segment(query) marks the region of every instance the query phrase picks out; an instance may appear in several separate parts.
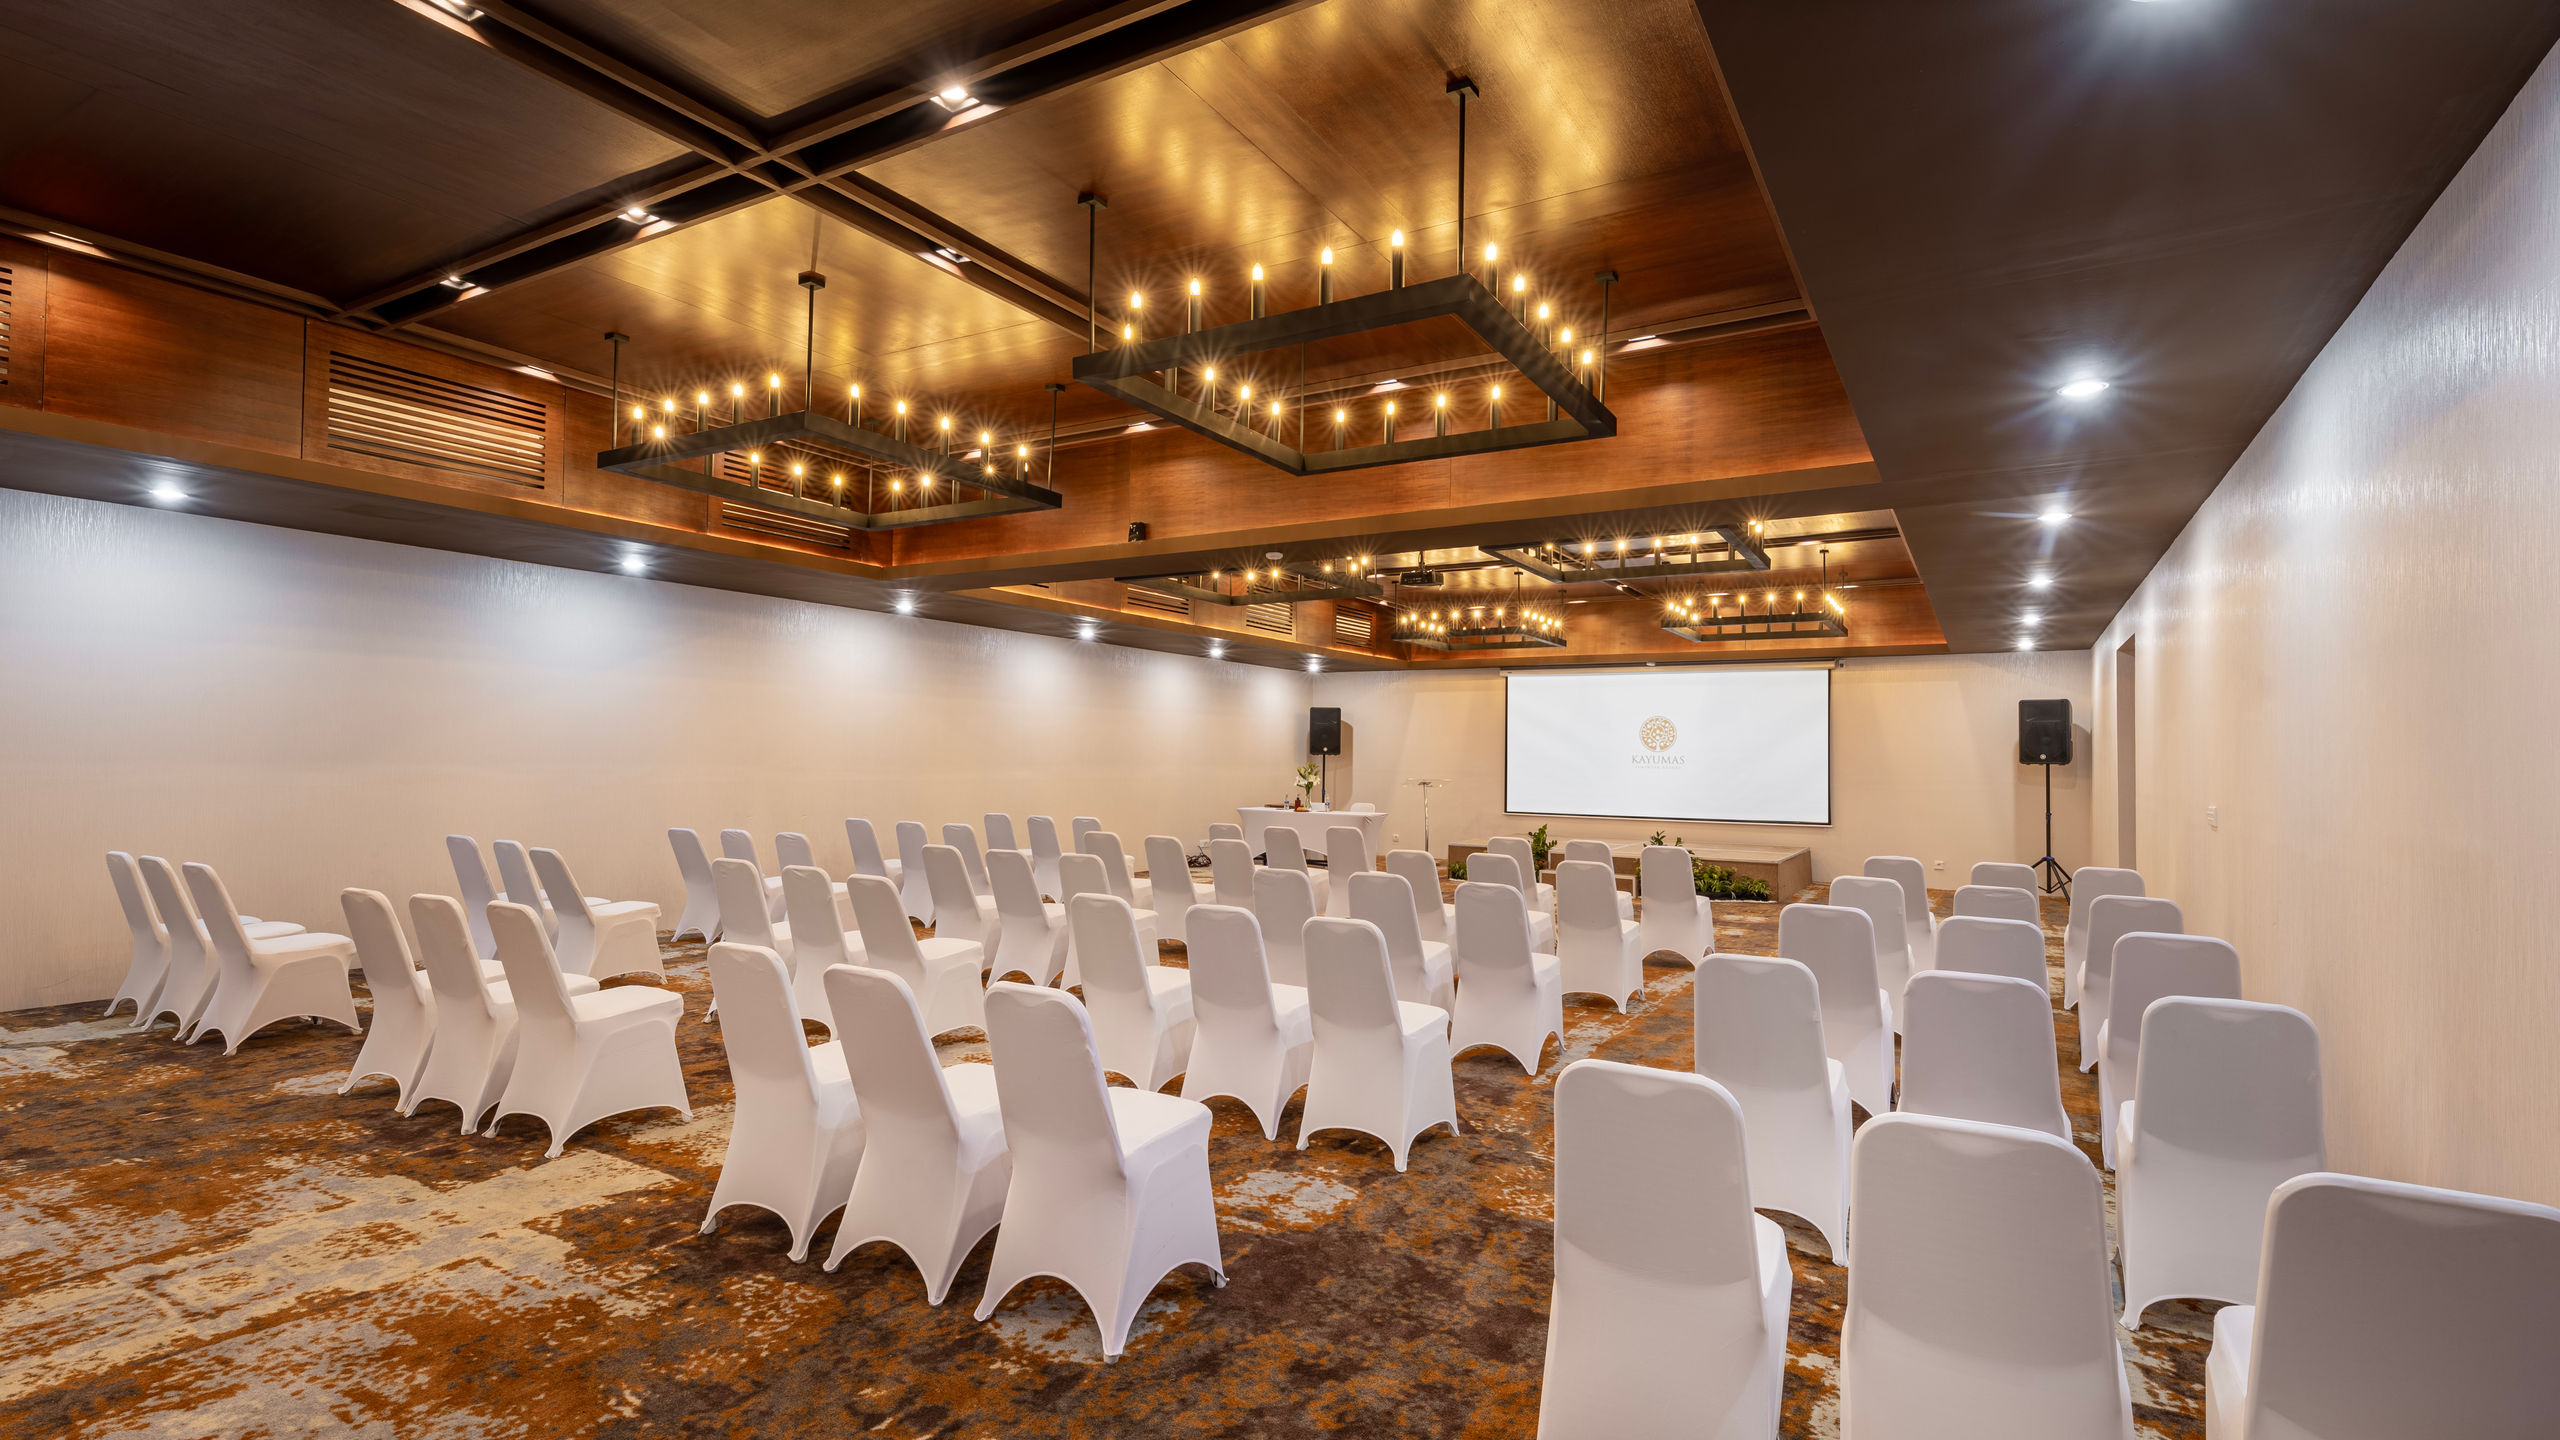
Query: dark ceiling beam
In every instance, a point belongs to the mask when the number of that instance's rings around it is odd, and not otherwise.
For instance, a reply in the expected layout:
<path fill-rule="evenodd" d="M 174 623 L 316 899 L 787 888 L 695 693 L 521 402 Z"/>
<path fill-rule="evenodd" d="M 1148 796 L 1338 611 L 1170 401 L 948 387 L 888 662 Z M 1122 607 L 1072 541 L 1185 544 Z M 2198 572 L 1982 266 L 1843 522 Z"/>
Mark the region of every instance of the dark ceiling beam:
<path fill-rule="evenodd" d="M 1052 290 L 1034 289 L 1011 278 L 1002 265 L 986 263 L 971 255 L 967 263 L 954 263 L 937 256 L 927 262 L 1035 317 L 1082 337 L 1086 333 L 1087 317 L 1080 298 Z M 927 257 L 941 241 L 930 234 L 921 232 L 827 184 L 792 192 L 795 198 L 834 220 L 920 258 Z"/>
<path fill-rule="evenodd" d="M 991 278 L 1016 292 L 1006 298 L 1073 332 L 1087 325 L 1086 298 L 1062 282 L 931 211 L 857 174 L 847 174 L 791 192 L 803 199 L 829 195 L 869 212 L 872 216 L 935 247 L 947 248 L 965 257 L 975 277 L 960 269 L 962 278 L 998 294 L 1006 294 L 1004 287 L 984 283 Z M 817 207 L 860 228 L 871 228 L 847 218 L 841 207 L 821 202 Z"/>
<path fill-rule="evenodd" d="M 762 159 L 769 153 L 753 129 L 693 96 L 503 0 L 474 0 L 474 5 L 488 19 L 500 21 L 507 30 L 549 49 L 566 63 L 562 82 L 580 85 L 570 74 L 591 76 L 618 98 L 605 101 L 618 106 L 637 100 L 654 106 L 688 127 L 718 137 L 736 150 L 733 160 Z M 698 150 L 705 148 L 697 141 L 685 143 Z M 510 52 L 520 63 L 535 64 Z M 497 34 L 488 37 L 496 46 Z"/>

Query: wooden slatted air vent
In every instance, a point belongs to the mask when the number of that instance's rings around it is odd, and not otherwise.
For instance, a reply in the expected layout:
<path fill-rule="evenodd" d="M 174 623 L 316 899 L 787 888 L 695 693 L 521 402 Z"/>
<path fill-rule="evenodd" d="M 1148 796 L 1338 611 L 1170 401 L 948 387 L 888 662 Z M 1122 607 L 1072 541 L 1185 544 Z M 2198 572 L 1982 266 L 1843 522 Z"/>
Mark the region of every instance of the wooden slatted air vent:
<path fill-rule="evenodd" d="M 1365 647 L 1371 644 L 1374 632 L 1374 618 L 1368 610 L 1350 606 L 1338 606 L 1335 611 L 1334 624 L 1336 639 L 1347 643 Z"/>
<path fill-rule="evenodd" d="M 1250 630 L 1286 637 L 1294 637 L 1294 623 L 1291 605 L 1283 603 L 1248 604 L 1245 608 L 1245 627 Z"/>
<path fill-rule="evenodd" d="M 1126 591 L 1125 608 L 1188 619 L 1192 612 L 1192 603 L 1189 598 L 1132 585 Z"/>
<path fill-rule="evenodd" d="M 851 526 L 830 523 L 791 512 L 723 499 L 720 503 L 720 522 L 723 528 L 832 548 L 847 548 L 852 533 Z"/>
<path fill-rule="evenodd" d="M 328 447 L 427 469 L 539 487 L 545 483 L 548 415 L 540 402 L 332 350 L 329 356 Z"/>
<path fill-rule="evenodd" d="M 14 292 L 14 268 L 0 263 L 0 388 L 8 385 L 11 379 L 9 362 L 11 357 L 10 347 Z"/>

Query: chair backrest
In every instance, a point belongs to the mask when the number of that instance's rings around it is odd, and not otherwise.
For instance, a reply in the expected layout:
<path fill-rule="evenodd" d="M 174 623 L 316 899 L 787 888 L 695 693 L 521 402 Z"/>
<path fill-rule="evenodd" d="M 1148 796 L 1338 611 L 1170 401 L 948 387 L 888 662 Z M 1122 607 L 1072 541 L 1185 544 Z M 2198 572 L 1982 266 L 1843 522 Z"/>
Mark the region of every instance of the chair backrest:
<path fill-rule="evenodd" d="M 902 963 L 921 976 L 922 956 L 897 885 L 881 877 L 854 875 L 847 878 L 847 894 L 864 947 L 867 963 L 875 967 L 891 963 Z"/>
<path fill-rule="evenodd" d="M 1489 853 L 1510 858 L 1516 867 L 1517 875 L 1510 883 L 1534 896 L 1534 885 L 1539 881 L 1534 851 L 1525 837 L 1515 836 L 1493 836 L 1488 842 Z M 1489 878 L 1477 875 L 1470 862 L 1469 880 L 1478 880 Z"/>
<path fill-rule="evenodd" d="M 1383 938 L 1400 995 L 1419 997 L 1431 993 L 1417 912 L 1409 882 L 1402 875 L 1381 871 L 1368 871 L 1350 876 L 1348 907 L 1350 917 L 1376 926 Z"/>
<path fill-rule="evenodd" d="M 1188 969 L 1195 1011 L 1204 1017 L 1213 1011 L 1226 1018 L 1222 1024 L 1249 1026 L 1253 1033 L 1267 1034 L 1277 1030 L 1276 1009 L 1271 989 L 1272 981 L 1258 921 L 1250 910 L 1217 904 L 1191 905 L 1183 921 Z"/>
<path fill-rule="evenodd" d="M 1067 902 L 1068 919 L 1078 959 L 1081 981 L 1090 1001 L 1109 994 L 1129 1003 L 1154 1007 L 1133 908 L 1128 902 L 1110 893 L 1084 893 Z"/>
<path fill-rule="evenodd" d="M 497 898 L 486 864 L 474 837 L 449 833 L 445 842 L 476 952 L 481 958 L 495 959 L 494 938 L 486 919 L 486 907 Z M 681 872 L 689 885 L 694 879 L 698 865 L 701 882 L 709 884 L 708 860 L 703 855 L 699 837 L 689 830 L 670 830 Z M 687 841 L 692 849 L 688 860 Z"/>
<path fill-rule="evenodd" d="M 1680 1312 L 1691 1325 L 1712 1324 L 1738 1335 L 1761 1333 L 1764 1323 L 1741 1104 L 1707 1076 L 1586 1058 L 1568 1065 L 1556 1081 L 1554 1101 L 1554 1239 L 1558 1269 L 1593 1261 L 1620 1275 L 1643 1277 L 1645 1287 L 1676 1286 L 1698 1292 Z M 1734 1396 L 1754 1367 L 1760 1347 L 1730 1343 L 1705 1352 L 1682 1350 L 1683 1385 L 1704 1398 Z"/>
<path fill-rule="evenodd" d="M 2089 908 L 2099 898 L 2118 895 L 2139 897 L 2146 893 L 2141 875 L 2135 870 L 2107 867 L 2085 866 L 2072 872 L 2066 930 L 2085 933 L 2088 922 Z"/>
<path fill-rule="evenodd" d="M 1238 908 L 1252 908 L 1255 866 L 1248 846 L 1241 838 L 1218 837 L 1208 841 L 1215 903 Z"/>
<path fill-rule="evenodd" d="M 1374 924 L 1358 919 L 1315 918 L 1305 932 L 1306 978 L 1312 1023 L 1321 1047 L 1335 1030 L 1346 1035 L 1383 1032 L 1391 1036 L 1399 1033 L 1398 995 L 1384 938 Z"/>
<path fill-rule="evenodd" d="M 1349 807 L 1350 811 L 1365 813 L 1373 813 L 1377 810 L 1374 802 L 1362 801 L 1355 801 Z"/>
<path fill-rule="evenodd" d="M 2110 1066 L 2117 1096 L 2131 1099 L 2146 1010 L 2154 1001 L 2173 996 L 2231 1000 L 2242 999 L 2240 964 L 2235 948 L 2220 938 L 2136 931 L 2121 938 L 2115 947 L 2107 1010 L 2102 1018 L 2108 1041 L 2100 1063 Z"/>
<path fill-rule="evenodd" d="M 1142 850 L 1151 883 L 1151 908 L 1159 915 L 1159 934 L 1179 930 L 1182 914 L 1197 902 L 1197 894 L 1192 882 L 1188 858 L 1182 843 L 1177 837 L 1150 834 L 1142 842 Z"/>
<path fill-rule="evenodd" d="M 1639 893 L 1648 907 L 1658 904 L 1694 903 L 1697 898 L 1694 859 L 1684 847 L 1665 845 L 1646 845 L 1639 856 Z"/>
<path fill-rule="evenodd" d="M 1116 1128 L 1104 1088 L 1104 1080 L 1087 1009 L 1065 992 L 1007 981 L 989 986 L 985 999 L 985 1028 L 994 1065 L 1003 1127 L 1019 1173 L 1026 1162 L 1102 1178 L 1123 1175 Z"/>
<path fill-rule="evenodd" d="M 989 851 L 1021 848 L 1017 843 L 1011 818 L 1008 813 L 988 812 L 981 817 L 985 835 L 985 845 Z"/>
<path fill-rule="evenodd" d="M 1489 971 L 1516 972 L 1525 979 L 1532 967 L 1527 905 L 1516 885 L 1469 880 L 1458 885 L 1455 901 L 1456 942 L 1453 947 L 1461 987 L 1474 975 L 1483 975 Z"/>
<path fill-rule="evenodd" d="M 1060 880 L 1059 902 L 1070 905 L 1076 897 L 1085 894 L 1111 894 L 1107 873 L 1104 869 L 1100 857 L 1079 852 L 1061 855 L 1059 862 Z"/>
<path fill-rule="evenodd" d="M 566 988 L 548 935 L 537 912 L 521 904 L 503 901 L 491 905 L 490 919 L 506 981 L 521 1024 L 548 1022 L 564 1029 L 574 1025 Z"/>
<path fill-rule="evenodd" d="M 1524 867 L 1513 857 L 1500 851 L 1488 850 L 1467 858 L 1467 873 L 1465 883 L 1499 884 L 1523 893 L 1525 899 L 1528 893 L 1521 878 Z"/>
<path fill-rule="evenodd" d="M 2039 1132 L 1933 1116 L 1893 1114 L 1868 1121 L 1853 1140 L 1847 1306 L 1841 1345 L 1843 1408 L 1907 1417 L 1960 1416 L 1985 1434 L 2129 1435 L 2124 1368 L 2117 1341 L 2100 1179 L 2093 1165 L 2070 1143 Z"/>
<path fill-rule="evenodd" d="M 836 1021 L 835 1038 L 867 1125 L 892 1117 L 934 1128 L 949 1144 L 958 1144 L 958 1115 L 912 990 L 900 976 L 878 968 L 831 966 L 820 978 Z"/>
<path fill-rule="evenodd" d="M 494 1014 L 492 999 L 462 904 L 450 896 L 413 894 L 408 901 L 411 923 L 417 937 L 419 957 L 438 1005 L 439 1023 L 464 1008 L 484 1017 Z"/>
<path fill-rule="evenodd" d="M 2034 892 L 2014 887 L 1973 883 L 1958 888 L 1954 895 L 1952 911 L 1954 916 L 2008 919 L 2041 925 L 2041 912 Z"/>
<path fill-rule="evenodd" d="M 1263 935 L 1266 955 L 1274 957 L 1273 974 L 1284 983 L 1303 983 L 1304 927 L 1319 914 L 1309 876 L 1302 871 L 1276 866 L 1258 868 L 1254 877 L 1254 912 Z"/>
<path fill-rule="evenodd" d="M 1607 842 L 1585 839 L 1577 839 L 1564 842 L 1562 858 L 1567 861 L 1586 861 L 1610 867 L 1614 876 L 1615 857 L 1614 852 Z"/>
<path fill-rule="evenodd" d="M 722 853 L 725 857 L 739 859 L 760 866 L 760 862 L 750 831 L 740 828 L 724 828 L 721 832 Z"/>
<path fill-rule="evenodd" d="M 111 879 L 137 950 L 147 952 L 163 949 L 167 942 L 166 933 L 150 901 L 133 856 L 129 852 L 109 851 L 106 857 Z"/>
<path fill-rule="evenodd" d="M 2068 1141 L 2072 1133 L 2060 1097 L 2051 996 L 2045 985 L 2007 976 L 1935 969 L 1914 974 L 1907 988 L 1897 1110 L 2037 1129 Z"/>
<path fill-rule="evenodd" d="M 519 841 L 500 839 L 491 843 L 505 897 L 509 901 L 526 906 L 545 918 L 553 917 L 555 908 L 545 898 L 534 874 L 526 847 Z"/>
<path fill-rule="evenodd" d="M 1128 867 L 1127 853 L 1116 833 L 1105 830 L 1096 830 L 1084 836 L 1079 848 L 1102 861 L 1107 884 L 1114 895 L 1133 906 L 1135 902 L 1134 882 Z"/>
<path fill-rule="evenodd" d="M 719 904 L 723 937 L 734 942 L 779 951 L 768 908 L 768 894 L 761 875 L 753 861 L 723 855 L 712 862 L 714 889 Z"/>
<path fill-rule="evenodd" d="M 188 891 L 211 942 L 224 983 L 249 984 L 253 970 L 244 927 L 221 879 L 210 867 L 200 862 L 185 862 L 183 872 Z"/>
<path fill-rule="evenodd" d="M 743 1124 L 754 1124 L 748 1110 L 777 1106 L 789 1113 L 814 1112 L 819 1101 L 819 1082 L 784 961 L 772 949 L 725 941 L 708 948 L 708 968 L 720 1014 L 718 1027 Z M 819 874 L 810 866 L 792 868 Z"/>
<path fill-rule="evenodd" d="M 1990 974 L 2028 981 L 2042 988 L 2050 986 L 2045 934 L 2041 927 L 2028 921 L 1959 915 L 1941 923 L 1936 943 L 1935 969 Z"/>
<path fill-rule="evenodd" d="M 1615 940 L 1621 923 L 1616 906 L 1617 893 L 1614 868 L 1606 863 L 1570 859 L 1559 863 L 1556 873 L 1557 922 L 1559 931 L 1588 932 Z"/>
<path fill-rule="evenodd" d="M 853 862 L 853 873 L 884 878 L 888 875 L 887 864 L 872 822 L 866 818 L 852 817 L 844 821 Z"/>
<path fill-rule="evenodd" d="M 2182 914 L 2175 902 L 2157 898 L 2118 895 L 2102 897 L 2091 905 L 2082 973 L 2083 989 L 2106 986 L 2113 972 L 2115 945 L 2126 935 L 2138 932 L 2183 933 Z M 2103 1011 L 2089 1017 L 2091 1032 L 2108 1017 Z"/>
<path fill-rule="evenodd" d="M 1210 824 L 1208 835 L 1212 841 L 1219 839 L 1231 839 L 1241 842 L 1245 839 L 1243 828 L 1240 824 L 1219 822 Z"/>
<path fill-rule="evenodd" d="M 1861 910 L 1871 918 L 1880 961 L 1909 956 L 1910 942 L 1903 885 L 1893 879 L 1869 876 L 1838 876 L 1830 883 L 1829 904 Z"/>
<path fill-rule="evenodd" d="M 1041 900 L 1041 891 L 1034 876 L 1030 857 L 1015 846 L 989 852 L 987 858 L 993 895 L 1000 920 L 1008 926 L 1019 921 L 1029 927 L 1029 934 L 1048 933 L 1048 919 Z"/>
<path fill-rule="evenodd" d="M 1329 826 L 1326 832 L 1326 854 L 1333 885 L 1343 885 L 1346 876 L 1375 868 L 1364 832 L 1359 826 Z"/>
<path fill-rule="evenodd" d="M 141 856 L 136 865 L 143 878 L 145 889 L 161 918 L 170 948 L 173 977 L 190 966 L 208 966 L 213 963 L 209 940 L 192 901 L 187 896 L 176 869 L 160 856 Z"/>
<path fill-rule="evenodd" d="M 1303 839 L 1294 828 L 1276 824 L 1267 827 L 1264 833 L 1266 864 L 1271 867 L 1285 868 L 1304 872 L 1309 869 L 1304 850 Z"/>
<path fill-rule="evenodd" d="M 1875 1027 L 1883 1018 L 1876 1009 L 1880 985 L 1877 968 L 1876 926 L 1867 911 L 1847 906 L 1792 903 L 1781 910 L 1777 945 L 1780 956 L 1802 961 L 1818 981 L 1825 1026 L 1847 1033 Z"/>
<path fill-rule="evenodd" d="M 2039 889 L 2039 879 L 2035 867 L 2011 862 L 1977 862 L 1971 869 L 1968 879 L 1971 885 L 2017 888 L 2026 890 L 2032 894 Z"/>
<path fill-rule="evenodd" d="M 2136 1101 L 2136 1123 L 2146 1145 L 2154 1139 L 2185 1152 L 2218 1159 L 2255 1162 L 2291 1161 L 2297 1173 L 2322 1169 L 2326 1164 L 2320 1044 L 2316 1026 L 2297 1009 L 2255 1002 L 2178 996 L 2156 1000 L 2145 1010 L 2139 1055 L 2145 1058 L 2121 1093 Z"/>
<path fill-rule="evenodd" d="M 587 957 L 581 968 L 591 967 L 594 952 L 596 927 L 582 891 L 557 850 L 537 846 L 527 852 L 538 882 L 551 898 L 558 929 L 555 950 Z"/>
<path fill-rule="evenodd" d="M 2560 1365 L 2553 1364 L 2553 1339 L 2560 1334 L 2560 1209 L 2515 1200 L 2348 1175 L 2317 1172 L 2278 1185 L 2269 1204 L 2243 1433 L 2257 1440 L 2379 1440 L 2409 1436 L 2518 1437 L 2549 1435 L 2560 1407 Z"/>
<path fill-rule="evenodd" d="M 1441 878 L 1435 863 L 1427 853 L 1419 850 L 1397 849 L 1387 854 L 1385 870 L 1405 878 L 1412 893 L 1420 935 L 1425 940 L 1447 942 L 1453 938 L 1449 932 L 1449 916 L 1444 906 Z"/>
<path fill-rule="evenodd" d="M 916 821 L 898 821 L 894 828 L 903 875 L 910 882 L 925 871 L 923 852 L 930 841 L 924 825 Z"/>
<path fill-rule="evenodd" d="M 775 836 L 777 864 L 781 870 L 795 866 L 816 867 L 816 862 L 812 845 L 805 833 L 785 831 Z"/>
<path fill-rule="evenodd" d="M 1861 868 L 1865 877 L 1891 879 L 1902 887 L 1905 923 L 1925 921 L 1929 918 L 1926 871 L 1918 859 L 1904 856 L 1876 856 L 1867 859 Z"/>
<path fill-rule="evenodd" d="M 942 828 L 943 845 L 955 851 L 963 867 L 963 874 L 973 895 L 988 893 L 989 883 L 975 831 L 965 823 L 945 823 Z M 941 908 L 941 902 L 937 896 L 937 911 Z"/>
<path fill-rule="evenodd" d="M 781 871 L 786 918 L 792 939 L 793 953 L 785 968 L 792 974 L 819 973 L 831 965 L 852 963 L 835 898 L 833 885 L 825 871 L 810 865 L 793 865 Z"/>
<path fill-rule="evenodd" d="M 377 1017 L 391 1011 L 417 1013 L 420 1007 L 415 985 L 416 965 L 389 898 L 379 892 L 352 887 L 341 891 L 341 905 Z"/>
<path fill-rule="evenodd" d="M 1028 845 L 1035 860 L 1055 860 L 1062 852 L 1053 817 L 1042 815 L 1030 815 L 1026 821 Z"/>
<path fill-rule="evenodd" d="M 1084 851 L 1084 841 L 1089 834 L 1102 828 L 1101 822 L 1097 818 L 1088 816 L 1071 817 L 1070 830 L 1071 850 L 1078 852 Z"/>
<path fill-rule="evenodd" d="M 977 898 L 966 870 L 963 857 L 957 848 L 949 845 L 928 845 L 923 850 L 924 870 L 936 917 L 937 937 L 981 939 L 976 921 Z"/>
<path fill-rule="evenodd" d="M 1760 1091 L 1826 1091 L 1829 1082 L 1819 985 L 1813 972 L 1799 960 L 1717 953 L 1702 958 L 1695 978 L 1694 1070 L 1725 1085 Z"/>

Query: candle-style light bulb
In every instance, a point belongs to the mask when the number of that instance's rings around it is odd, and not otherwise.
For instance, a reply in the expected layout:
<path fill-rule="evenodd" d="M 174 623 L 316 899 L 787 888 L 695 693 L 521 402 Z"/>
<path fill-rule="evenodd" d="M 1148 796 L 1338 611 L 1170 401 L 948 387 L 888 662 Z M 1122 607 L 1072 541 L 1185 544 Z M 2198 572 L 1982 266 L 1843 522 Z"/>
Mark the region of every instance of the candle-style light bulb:
<path fill-rule="evenodd" d="M 768 409 L 768 418 L 778 413 L 780 385 L 779 373 L 769 373 L 767 383 L 769 404 Z"/>
<path fill-rule="evenodd" d="M 1383 442 L 1391 445 L 1395 441 L 1397 406 L 1396 401 L 1390 400 L 1385 403 L 1383 415 Z"/>
<path fill-rule="evenodd" d="M 633 405 L 631 418 L 636 422 L 646 419 L 646 410 L 644 405 Z"/>
<path fill-rule="evenodd" d="M 1346 432 L 1347 410 L 1337 407 L 1333 413 L 1335 448 L 1338 450 L 1344 448 L 1346 441 Z"/>
<path fill-rule="evenodd" d="M 909 404 L 904 399 L 894 402 L 894 422 L 895 438 L 902 442 L 908 441 Z"/>
<path fill-rule="evenodd" d="M 1193 277 L 1188 283 L 1188 331 L 1195 332 L 1201 327 L 1203 304 L 1203 282 L 1197 277 Z"/>
<path fill-rule="evenodd" d="M 1261 263 L 1254 263 L 1250 270 L 1250 317 L 1256 319 L 1264 318 L 1266 311 L 1265 271 Z"/>
<path fill-rule="evenodd" d="M 849 425 L 859 428 L 862 422 L 863 402 L 863 387 L 858 383 L 854 383 L 849 386 L 847 421 Z"/>
<path fill-rule="evenodd" d="M 732 402 L 730 421 L 734 424 L 741 418 L 741 410 L 745 389 L 743 383 L 733 382 L 730 387 Z"/>
<path fill-rule="evenodd" d="M 666 430 L 664 424 L 656 424 L 651 426 L 651 439 L 663 441 L 666 437 Z"/>
<path fill-rule="evenodd" d="M 1502 423 L 1502 409 L 1503 387 L 1498 383 L 1490 388 L 1490 428 L 1499 428 Z"/>
<path fill-rule="evenodd" d="M 1528 317 L 1527 307 L 1528 303 L 1525 274 L 1515 273 L 1512 285 L 1514 308 L 1518 317 L 1525 324 Z"/>
<path fill-rule="evenodd" d="M 938 418 L 942 452 L 946 457 L 951 453 L 952 437 L 952 417 L 945 415 Z"/>
<path fill-rule="evenodd" d="M 1441 392 L 1435 395 L 1435 423 L 1434 432 L 1435 436 L 1443 436 L 1447 435 L 1448 409 L 1448 396 L 1446 392 Z"/>
<path fill-rule="evenodd" d="M 1485 267 L 1485 283 L 1488 288 L 1495 288 L 1498 284 L 1497 264 L 1499 252 L 1497 243 L 1488 242 L 1484 249 L 1483 256 Z"/>
<path fill-rule="evenodd" d="M 1390 234 L 1390 288 L 1403 288 L 1405 281 L 1405 233 L 1398 229 Z"/>
<path fill-rule="evenodd" d="M 1330 304 L 1333 299 L 1333 272 L 1334 252 L 1329 246 L 1321 250 L 1319 260 L 1319 304 Z"/>
<path fill-rule="evenodd" d="M 1144 304 L 1144 297 L 1142 293 L 1132 291 L 1128 304 L 1129 315 L 1123 329 L 1124 340 L 1135 341 L 1137 333 L 1137 326 L 1141 318 Z"/>

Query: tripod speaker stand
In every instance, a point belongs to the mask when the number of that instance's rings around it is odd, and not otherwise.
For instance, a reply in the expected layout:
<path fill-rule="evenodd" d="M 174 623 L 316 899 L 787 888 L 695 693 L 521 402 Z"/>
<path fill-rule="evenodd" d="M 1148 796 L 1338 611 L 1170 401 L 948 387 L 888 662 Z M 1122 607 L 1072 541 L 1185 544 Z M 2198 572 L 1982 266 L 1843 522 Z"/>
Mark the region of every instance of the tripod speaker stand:
<path fill-rule="evenodd" d="M 2037 872 L 2044 892 L 2069 896 L 2069 874 L 2053 855 L 2051 770 L 2055 764 L 2069 765 L 2072 760 L 2072 735 L 2069 700 L 2055 700 L 2023 700 L 2019 702 L 2019 759 L 2022 764 L 2038 764 L 2044 768 L 2044 852 L 2031 868 Z"/>

